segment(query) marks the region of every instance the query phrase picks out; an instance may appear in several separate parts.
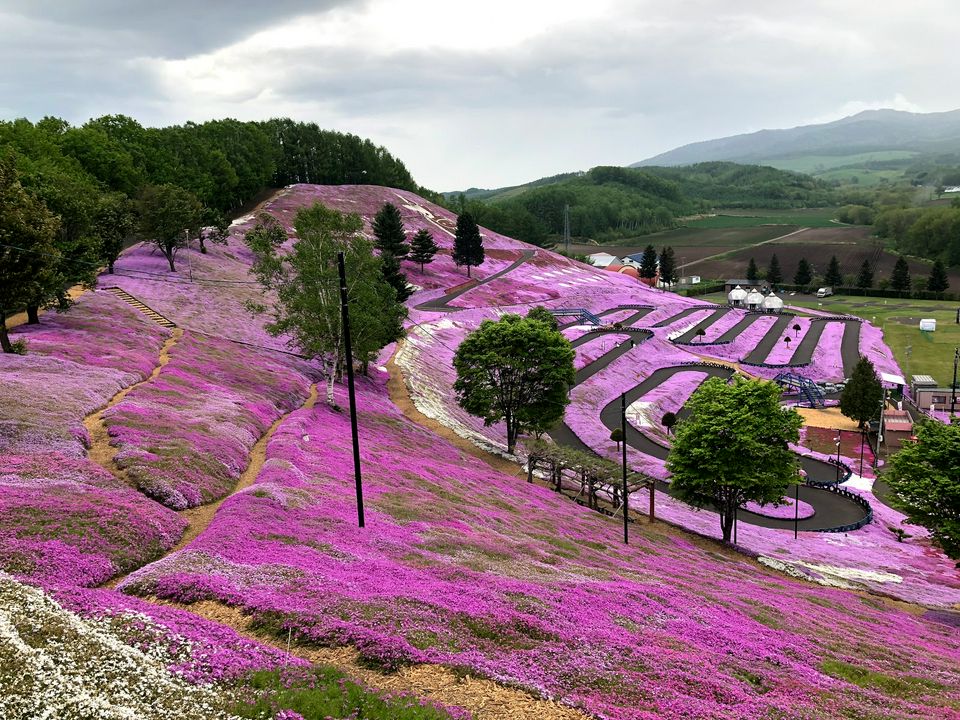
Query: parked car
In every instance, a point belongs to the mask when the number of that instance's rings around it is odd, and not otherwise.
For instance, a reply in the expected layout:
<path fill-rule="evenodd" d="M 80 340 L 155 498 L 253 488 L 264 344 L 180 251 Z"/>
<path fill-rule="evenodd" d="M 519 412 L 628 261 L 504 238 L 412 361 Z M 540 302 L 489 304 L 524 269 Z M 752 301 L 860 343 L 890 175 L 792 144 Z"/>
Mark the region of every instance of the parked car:
<path fill-rule="evenodd" d="M 816 297 L 823 298 L 834 295 L 833 291 L 831 287 L 822 287 L 817 290 Z"/>

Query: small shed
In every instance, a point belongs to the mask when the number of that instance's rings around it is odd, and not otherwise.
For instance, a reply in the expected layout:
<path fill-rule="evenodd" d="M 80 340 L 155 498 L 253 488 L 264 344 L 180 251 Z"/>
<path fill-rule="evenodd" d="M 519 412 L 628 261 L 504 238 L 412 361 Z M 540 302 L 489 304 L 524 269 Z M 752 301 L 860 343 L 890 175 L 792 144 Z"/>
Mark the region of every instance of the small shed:
<path fill-rule="evenodd" d="M 737 285 L 727 293 L 728 300 L 728 304 L 734 307 L 742 307 L 745 303 L 746 298 L 748 294 L 740 285 Z"/>
<path fill-rule="evenodd" d="M 745 299 L 745 304 L 748 309 L 755 310 L 760 310 L 764 297 L 757 289 L 751 289 Z"/>
<path fill-rule="evenodd" d="M 771 291 L 766 297 L 764 297 L 761 303 L 761 309 L 766 312 L 779 313 L 782 311 L 784 304 L 783 300 Z"/>

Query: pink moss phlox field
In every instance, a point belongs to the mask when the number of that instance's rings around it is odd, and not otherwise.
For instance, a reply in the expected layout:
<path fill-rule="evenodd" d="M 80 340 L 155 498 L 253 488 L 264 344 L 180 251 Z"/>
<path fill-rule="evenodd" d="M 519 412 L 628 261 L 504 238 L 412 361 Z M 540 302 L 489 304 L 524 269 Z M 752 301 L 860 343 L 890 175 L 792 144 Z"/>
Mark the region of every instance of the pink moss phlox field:
<path fill-rule="evenodd" d="M 889 349 L 883 342 L 883 333 L 881 329 L 867 322 L 862 322 L 860 336 L 860 354 L 870 359 L 878 373 L 885 373 L 902 376 L 902 371 Z"/>
<path fill-rule="evenodd" d="M 122 589 L 187 602 L 211 598 L 237 605 L 266 627 L 324 644 L 353 643 L 367 659 L 386 666 L 419 661 L 446 663 L 557 697 L 607 718 L 809 716 L 826 705 L 854 715 L 881 701 L 888 717 L 904 718 L 938 712 L 949 702 L 960 700 L 960 641 L 953 630 L 866 599 L 759 570 L 751 559 L 705 553 L 699 545 L 655 532 L 636 531 L 631 546 L 620 544 L 618 523 L 577 506 L 546 489 L 498 473 L 403 418 L 388 401 L 381 384 L 365 380 L 358 387 L 367 528 L 356 527 L 348 417 L 320 405 L 285 417 L 268 446 L 268 460 L 255 485 L 227 500 L 209 528 L 188 547 L 128 577 Z M 910 699 L 901 699 L 829 678 L 819 667 L 830 658 L 897 679 L 922 672 L 935 686 L 919 685 Z M 888 637 L 901 638 L 896 646 L 883 645 Z"/>
<path fill-rule="evenodd" d="M 30 355 L 41 355 L 72 362 L 85 367 L 110 369 L 139 375 L 141 379 L 149 375 L 156 364 L 157 353 L 171 332 L 152 321 L 126 303 L 106 292 L 98 291 L 83 293 L 66 313 L 48 312 L 42 315 L 38 325 L 21 325 L 11 331 L 11 339 L 26 339 Z"/>
<path fill-rule="evenodd" d="M 776 322 L 776 318 L 772 316 L 763 316 L 751 323 L 733 342 L 722 345 L 711 345 L 701 348 L 691 345 L 690 350 L 706 356 L 733 362 L 738 362 L 750 353 Z M 752 374 L 756 368 L 750 367 L 749 370 Z"/>
<path fill-rule="evenodd" d="M 82 458 L 89 439 L 82 423 L 84 417 L 105 405 L 120 390 L 146 377 L 156 364 L 157 352 L 170 332 L 153 323 L 124 303 L 103 293 L 85 293 L 66 314 L 51 312 L 42 315 L 38 325 L 25 325 L 14 329 L 11 334 L 14 339 L 26 338 L 29 352 L 23 356 L 0 353 L 0 405 L 5 409 L 0 421 L 0 453 L 60 452 Z"/>
<path fill-rule="evenodd" d="M 761 515 L 774 518 L 785 519 L 805 519 L 814 516 L 814 508 L 809 504 L 800 500 L 796 510 L 794 498 L 788 495 L 784 497 L 782 502 L 775 505 L 771 503 L 762 506 L 753 502 L 749 502 L 742 506 L 746 510 Z"/>
<path fill-rule="evenodd" d="M 630 341 L 631 336 L 624 333 L 596 333 L 594 338 L 575 348 L 575 368 L 579 370 L 608 352 L 621 343 Z"/>
<path fill-rule="evenodd" d="M 275 352 L 253 349 L 216 338 L 187 332 L 170 351 L 170 361 L 151 382 L 141 385 L 103 414 L 113 444 L 120 448 L 115 461 L 145 494 L 178 511 L 211 501 L 227 494 L 246 465 L 251 447 L 276 419 L 304 402 L 309 389 L 306 364 Z"/>
<path fill-rule="evenodd" d="M 810 330 L 810 318 L 793 318 L 775 343 L 770 353 L 762 362 L 773 364 L 788 364 L 796 351 L 798 345 Z M 793 325 L 799 325 L 801 329 L 799 334 L 793 330 Z M 789 338 L 790 343 L 784 342 L 785 338 Z"/>
<path fill-rule="evenodd" d="M 739 310 L 731 310 L 709 325 L 705 330 L 706 335 L 694 339 L 695 344 L 710 343 L 717 341 L 727 330 L 729 330 L 744 318 L 746 312 Z"/>
<path fill-rule="evenodd" d="M 102 583 L 119 573 L 132 570 L 160 556 L 178 541 L 187 522 L 173 512 L 150 500 L 88 460 L 52 453 L 31 455 L 0 455 L 0 516 L 3 520 L 0 530 L 0 569 L 43 586 L 90 586 Z"/>
<path fill-rule="evenodd" d="M 144 650 L 155 647 L 163 647 L 168 658 L 168 669 L 194 683 L 207 683 L 238 680 L 254 671 L 290 667 L 306 667 L 308 662 L 245 637 L 225 625 L 207 620 L 187 611 L 152 603 L 111 590 L 63 586 L 51 588 L 52 595 L 65 607 L 83 616 L 108 619 L 127 643 Z"/>

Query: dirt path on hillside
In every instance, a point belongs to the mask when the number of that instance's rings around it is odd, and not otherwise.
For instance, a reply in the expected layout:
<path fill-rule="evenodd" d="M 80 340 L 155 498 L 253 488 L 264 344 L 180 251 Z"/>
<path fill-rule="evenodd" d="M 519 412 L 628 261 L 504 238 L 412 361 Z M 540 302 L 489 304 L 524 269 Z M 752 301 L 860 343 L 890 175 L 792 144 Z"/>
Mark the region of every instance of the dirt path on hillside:
<path fill-rule="evenodd" d="M 789 233 L 766 240 L 731 251 L 726 251 L 688 262 L 683 265 L 684 270 L 697 264 L 713 260 L 722 259 L 734 253 L 755 248 L 791 237 L 809 230 L 811 228 L 801 228 Z"/>
<path fill-rule="evenodd" d="M 418 410 L 412 400 L 401 370 L 396 364 L 395 359 L 404 341 L 400 340 L 386 366 L 389 372 L 389 378 L 387 386 L 390 399 L 409 420 L 444 438 L 460 450 L 484 461 L 494 469 L 508 475 L 515 476 L 523 474 L 523 468 L 516 463 L 483 450 L 470 441 L 458 435 L 452 430 L 438 421 L 428 417 Z"/>
<path fill-rule="evenodd" d="M 188 525 L 181 539 L 167 554 L 181 550 L 206 529 L 212 521 L 218 509 L 230 497 L 251 485 L 259 474 L 265 464 L 267 445 L 279 426 L 294 410 L 279 417 L 251 448 L 248 463 L 232 490 L 220 500 L 178 512 L 188 521 Z M 310 387 L 308 398 L 297 410 L 313 408 L 317 399 L 317 386 L 315 382 Z"/>
<path fill-rule="evenodd" d="M 170 352 L 183 335 L 183 329 L 176 328 L 162 346 L 159 355 L 158 363 L 148 377 L 121 390 L 110 399 L 106 406 L 86 416 L 82 422 L 89 435 L 90 445 L 88 452 L 88 457 L 106 470 L 125 482 L 130 483 L 124 472 L 115 465 L 114 459 L 120 449 L 110 444 L 110 439 L 103 416 L 105 411 L 119 403 L 132 391 L 157 377 L 162 369 L 170 361 Z"/>
<path fill-rule="evenodd" d="M 158 558 L 145 565 L 122 574 L 115 576 L 101 586 L 113 589 L 132 573 L 161 560 L 173 553 L 183 549 L 196 538 L 209 526 L 218 510 L 227 499 L 251 485 L 259 474 L 265 464 L 267 445 L 280 425 L 289 415 L 298 410 L 313 408 L 318 397 L 317 384 L 313 382 L 309 389 L 308 397 L 301 406 L 277 418 L 266 432 L 254 444 L 248 454 L 248 463 L 230 492 L 218 500 L 178 512 L 188 523 L 180 540 L 168 551 Z"/>
<path fill-rule="evenodd" d="M 360 661 L 359 653 L 353 647 L 325 648 L 301 643 L 294 637 L 289 647 L 290 654 L 312 663 L 332 666 L 371 688 L 389 693 L 406 693 L 429 699 L 444 705 L 461 707 L 470 711 L 476 720 L 520 720 L 530 718 L 541 720 L 589 720 L 590 716 L 552 701 L 540 699 L 525 691 L 505 686 L 489 680 L 458 674 L 441 665 L 423 664 L 402 667 L 395 672 L 385 673 L 371 668 Z M 187 605 L 150 598 L 145 599 L 156 604 L 176 607 L 204 618 L 231 627 L 245 637 L 287 651 L 287 641 L 251 629 L 252 618 L 236 608 L 214 601 L 203 601 Z"/>

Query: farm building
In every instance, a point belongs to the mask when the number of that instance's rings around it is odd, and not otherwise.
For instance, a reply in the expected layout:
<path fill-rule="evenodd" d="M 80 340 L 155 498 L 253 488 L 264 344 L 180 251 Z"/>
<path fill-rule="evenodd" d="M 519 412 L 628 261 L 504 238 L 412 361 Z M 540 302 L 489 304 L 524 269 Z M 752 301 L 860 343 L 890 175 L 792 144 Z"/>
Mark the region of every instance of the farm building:
<path fill-rule="evenodd" d="M 725 283 L 725 292 L 729 293 L 731 291 L 735 288 L 738 287 L 742 288 L 751 286 L 753 284 L 747 279 L 728 279 Z"/>
<path fill-rule="evenodd" d="M 604 252 L 589 254 L 588 259 L 594 267 L 604 268 L 608 267 L 610 264 L 618 262 L 618 258 L 611 254 Z"/>

